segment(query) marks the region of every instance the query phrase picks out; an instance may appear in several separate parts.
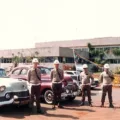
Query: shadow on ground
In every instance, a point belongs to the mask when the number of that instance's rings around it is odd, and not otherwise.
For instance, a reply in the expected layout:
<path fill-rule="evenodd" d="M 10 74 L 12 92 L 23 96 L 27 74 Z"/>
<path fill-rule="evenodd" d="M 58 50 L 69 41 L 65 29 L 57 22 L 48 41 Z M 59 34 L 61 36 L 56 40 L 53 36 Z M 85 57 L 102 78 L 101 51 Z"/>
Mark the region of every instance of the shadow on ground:
<path fill-rule="evenodd" d="M 38 115 L 36 111 L 36 109 L 34 106 L 33 110 L 32 110 L 25 106 L 21 106 L 19 107 L 15 105 L 11 105 L 9 106 L 5 106 L 1 107 L 0 112 L 0 116 L 4 117 L 13 118 L 19 119 L 23 119 L 27 116 L 34 115 Z M 44 108 L 43 109 L 44 111 Z"/>

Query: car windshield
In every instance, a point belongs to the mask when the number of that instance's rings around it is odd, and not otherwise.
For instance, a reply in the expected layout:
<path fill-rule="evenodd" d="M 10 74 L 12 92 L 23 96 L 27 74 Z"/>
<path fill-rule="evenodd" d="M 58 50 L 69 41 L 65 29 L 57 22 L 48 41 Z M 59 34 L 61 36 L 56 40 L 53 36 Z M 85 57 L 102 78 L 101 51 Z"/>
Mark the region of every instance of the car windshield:
<path fill-rule="evenodd" d="M 40 69 L 42 74 L 50 74 L 51 72 L 52 71 L 48 68 L 42 67 Z"/>
<path fill-rule="evenodd" d="M 6 76 L 6 73 L 4 69 L 0 69 L 0 77 L 2 77 Z"/>

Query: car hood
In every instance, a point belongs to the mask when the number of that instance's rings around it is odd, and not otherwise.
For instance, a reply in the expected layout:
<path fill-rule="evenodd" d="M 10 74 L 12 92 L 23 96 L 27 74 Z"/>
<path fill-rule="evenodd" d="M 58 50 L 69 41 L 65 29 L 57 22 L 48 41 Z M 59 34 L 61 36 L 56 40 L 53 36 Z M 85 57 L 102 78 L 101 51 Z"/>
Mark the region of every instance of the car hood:
<path fill-rule="evenodd" d="M 21 83 L 25 83 L 26 85 L 26 81 L 18 79 L 8 78 L 0 78 L 0 85 L 8 85 L 17 83 L 17 84 Z"/>

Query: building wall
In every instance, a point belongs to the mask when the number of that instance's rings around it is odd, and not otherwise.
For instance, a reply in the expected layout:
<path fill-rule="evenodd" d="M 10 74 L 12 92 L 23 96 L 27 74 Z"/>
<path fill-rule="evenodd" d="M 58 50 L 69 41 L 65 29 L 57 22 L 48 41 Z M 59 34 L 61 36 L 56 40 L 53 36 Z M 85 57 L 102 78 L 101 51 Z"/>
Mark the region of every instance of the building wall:
<path fill-rule="evenodd" d="M 73 50 L 69 48 L 66 48 L 60 47 L 59 54 L 59 56 L 68 57 L 73 57 Z"/>
<path fill-rule="evenodd" d="M 110 64 L 110 68 L 114 73 L 118 67 L 119 68 L 120 68 L 120 64 Z"/>

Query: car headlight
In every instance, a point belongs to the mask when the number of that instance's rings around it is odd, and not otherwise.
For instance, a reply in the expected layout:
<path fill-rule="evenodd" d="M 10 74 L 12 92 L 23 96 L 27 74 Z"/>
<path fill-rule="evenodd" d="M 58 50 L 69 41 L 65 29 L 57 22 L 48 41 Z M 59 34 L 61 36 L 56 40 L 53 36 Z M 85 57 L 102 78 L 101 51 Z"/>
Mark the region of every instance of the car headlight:
<path fill-rule="evenodd" d="M 69 92 L 69 90 L 67 88 L 66 91 L 67 95 Z"/>
<path fill-rule="evenodd" d="M 62 84 L 62 88 L 66 87 L 64 86 L 66 85 Z"/>
<path fill-rule="evenodd" d="M 5 95 L 6 99 L 10 99 L 11 97 L 12 96 L 8 93 Z"/>
<path fill-rule="evenodd" d="M 4 86 L 0 86 L 0 92 L 1 92 L 5 91 L 6 87 Z"/>
<path fill-rule="evenodd" d="M 21 89 L 27 89 L 27 86 L 23 84 L 21 87 L 23 88 Z"/>

